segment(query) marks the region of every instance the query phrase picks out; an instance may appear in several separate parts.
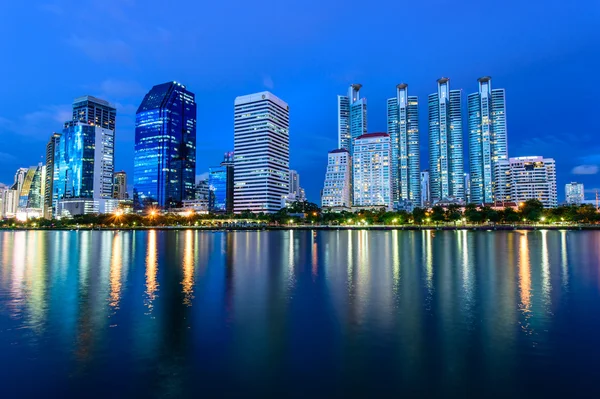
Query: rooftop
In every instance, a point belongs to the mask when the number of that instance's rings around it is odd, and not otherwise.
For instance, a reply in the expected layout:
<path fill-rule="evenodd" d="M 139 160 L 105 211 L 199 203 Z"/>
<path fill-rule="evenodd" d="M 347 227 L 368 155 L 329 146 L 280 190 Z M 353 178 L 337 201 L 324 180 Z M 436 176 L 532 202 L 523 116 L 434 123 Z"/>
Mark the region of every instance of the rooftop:
<path fill-rule="evenodd" d="M 389 134 L 388 134 L 384 132 L 377 132 L 373 133 L 370 133 L 364 134 L 356 138 L 359 139 L 366 139 L 380 137 L 389 137 Z"/>

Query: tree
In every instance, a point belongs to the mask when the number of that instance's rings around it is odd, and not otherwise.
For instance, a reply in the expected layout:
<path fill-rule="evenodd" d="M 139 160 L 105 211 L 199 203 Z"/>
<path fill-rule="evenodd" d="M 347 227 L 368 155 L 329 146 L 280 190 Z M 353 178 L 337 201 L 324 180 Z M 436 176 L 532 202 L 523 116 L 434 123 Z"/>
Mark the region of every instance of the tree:
<path fill-rule="evenodd" d="M 543 211 L 543 205 L 540 200 L 534 199 L 530 199 L 525 201 L 521 208 L 520 213 L 522 218 L 526 219 L 528 221 L 536 222 L 541 218 Z"/>
<path fill-rule="evenodd" d="M 482 221 L 483 217 L 481 213 L 477 208 L 478 207 L 474 204 L 468 204 L 465 209 L 464 215 L 467 220 L 472 223 L 479 223 Z"/>
<path fill-rule="evenodd" d="M 423 221 L 426 215 L 426 211 L 422 208 L 416 207 L 415 209 L 414 207 L 412 214 L 413 220 L 415 224 L 422 224 Z"/>
<path fill-rule="evenodd" d="M 506 207 L 503 212 L 504 222 L 509 223 L 513 223 L 518 222 L 520 218 L 518 213 L 511 207 Z"/>
<path fill-rule="evenodd" d="M 456 224 L 456 221 L 460 220 L 462 216 L 461 209 L 460 211 L 460 206 L 456 204 L 450 204 L 447 209 L 446 213 L 446 217 L 448 221 L 453 222 Z"/>
<path fill-rule="evenodd" d="M 432 210 L 431 219 L 436 223 L 445 221 L 445 212 L 443 207 L 439 206 L 436 206 L 432 208 Z"/>

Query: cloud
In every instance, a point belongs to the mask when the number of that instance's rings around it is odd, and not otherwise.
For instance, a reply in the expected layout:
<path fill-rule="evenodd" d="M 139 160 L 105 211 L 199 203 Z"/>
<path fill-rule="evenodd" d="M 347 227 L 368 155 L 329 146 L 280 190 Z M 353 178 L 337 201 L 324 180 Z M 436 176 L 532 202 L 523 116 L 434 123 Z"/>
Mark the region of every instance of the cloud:
<path fill-rule="evenodd" d="M 575 175 L 593 175 L 598 173 L 599 169 L 597 165 L 579 165 L 572 169 L 571 173 Z"/>
<path fill-rule="evenodd" d="M 0 131 L 9 134 L 15 134 L 40 140 L 47 140 L 51 133 L 57 131 L 61 130 L 65 121 L 72 119 L 72 105 L 50 105 L 45 106 L 40 109 L 26 114 L 14 119 L 5 118 L 0 116 Z"/>
<path fill-rule="evenodd" d="M 100 83 L 99 88 L 102 96 L 108 98 L 140 97 L 146 93 L 146 89 L 142 85 L 135 81 L 127 81 L 111 79 L 107 79 Z"/>
<path fill-rule="evenodd" d="M 271 77 L 267 75 L 263 77 L 263 84 L 267 89 L 272 90 L 274 89 L 274 83 Z"/>
<path fill-rule="evenodd" d="M 69 45 L 80 51 L 94 61 L 99 62 L 115 62 L 127 65 L 129 66 L 133 64 L 133 52 L 130 46 L 124 41 L 120 39 L 102 39 L 86 38 L 74 35 L 66 41 Z"/>
<path fill-rule="evenodd" d="M 7 163 L 13 162 L 17 160 L 16 156 L 4 152 L 0 152 L 0 163 L 6 162 Z"/>
<path fill-rule="evenodd" d="M 209 172 L 205 172 L 198 175 L 196 175 L 196 182 L 201 181 L 199 180 L 204 180 L 208 179 L 209 175 Z"/>

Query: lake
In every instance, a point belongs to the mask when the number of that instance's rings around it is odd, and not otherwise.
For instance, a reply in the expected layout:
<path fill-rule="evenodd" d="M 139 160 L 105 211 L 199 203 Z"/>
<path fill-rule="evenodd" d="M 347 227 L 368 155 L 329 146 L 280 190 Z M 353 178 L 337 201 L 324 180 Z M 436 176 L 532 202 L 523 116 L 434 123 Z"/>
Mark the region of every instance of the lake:
<path fill-rule="evenodd" d="M 0 375 L 1 397 L 93 397 L 268 396 L 303 397 L 364 396 L 386 393 L 406 397 L 541 397 L 553 395 L 598 397 L 600 372 L 600 232 L 590 231 L 298 231 L 148 231 L 0 231 L 0 357 L 4 369 Z"/>

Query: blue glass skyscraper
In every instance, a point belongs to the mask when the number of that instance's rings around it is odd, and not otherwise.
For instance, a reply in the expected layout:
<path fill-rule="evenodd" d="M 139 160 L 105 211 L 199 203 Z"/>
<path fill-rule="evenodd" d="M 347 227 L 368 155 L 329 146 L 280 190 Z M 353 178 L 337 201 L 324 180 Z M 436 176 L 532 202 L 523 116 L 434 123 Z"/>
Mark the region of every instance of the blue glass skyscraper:
<path fill-rule="evenodd" d="M 479 204 L 486 203 L 493 203 L 496 199 L 494 193 L 498 177 L 494 176 L 496 163 L 508 160 L 507 141 L 505 93 L 504 89 L 491 89 L 491 77 L 483 77 L 479 79 L 479 91 L 468 96 L 469 155 L 470 169 L 471 202 Z"/>
<path fill-rule="evenodd" d="M 359 84 L 352 84 L 349 89 L 347 96 L 338 95 L 338 145 L 340 149 L 346 149 L 352 152 L 352 148 L 353 140 L 362 135 L 367 133 L 367 105 L 366 98 L 360 98 L 359 90 L 363 87 Z"/>
<path fill-rule="evenodd" d="M 134 172 L 134 204 L 137 209 L 149 206 L 156 206 L 167 208 L 177 206 L 181 201 L 194 198 L 196 155 L 196 109 L 195 96 L 182 85 L 176 82 L 168 82 L 153 87 L 145 96 L 137 111 L 136 118 Z"/>
<path fill-rule="evenodd" d="M 461 102 L 462 90 L 449 90 L 449 78 L 442 78 L 437 81 L 438 89 L 437 93 L 430 94 L 428 99 L 429 115 L 429 145 L 430 167 L 430 189 L 432 202 L 451 200 L 460 202 L 464 201 L 464 166 L 462 120 Z"/>

